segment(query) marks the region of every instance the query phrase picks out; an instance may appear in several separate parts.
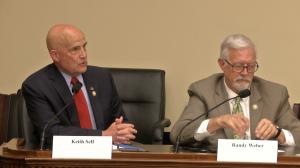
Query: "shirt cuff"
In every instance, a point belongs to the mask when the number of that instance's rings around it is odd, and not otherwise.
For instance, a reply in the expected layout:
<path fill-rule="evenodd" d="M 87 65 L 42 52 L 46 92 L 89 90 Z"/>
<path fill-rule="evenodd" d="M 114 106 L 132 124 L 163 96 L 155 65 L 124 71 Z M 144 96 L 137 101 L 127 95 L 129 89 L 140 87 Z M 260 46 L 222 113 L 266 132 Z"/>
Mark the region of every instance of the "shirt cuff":
<path fill-rule="evenodd" d="M 194 139 L 198 141 L 200 141 L 209 136 L 212 135 L 212 134 L 207 131 L 208 124 L 210 120 L 208 119 L 207 119 L 203 121 L 202 122 L 194 135 Z"/>
<path fill-rule="evenodd" d="M 281 130 L 283 131 L 285 138 L 286 142 L 284 144 L 280 144 L 280 145 L 289 146 L 294 146 L 295 144 L 295 143 L 292 133 L 290 131 L 283 129 Z"/>

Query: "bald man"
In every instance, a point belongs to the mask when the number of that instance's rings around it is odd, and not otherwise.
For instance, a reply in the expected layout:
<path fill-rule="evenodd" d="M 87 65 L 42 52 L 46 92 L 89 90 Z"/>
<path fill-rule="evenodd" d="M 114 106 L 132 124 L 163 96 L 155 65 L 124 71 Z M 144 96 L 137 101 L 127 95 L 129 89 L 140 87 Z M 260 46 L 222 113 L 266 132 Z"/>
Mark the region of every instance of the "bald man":
<path fill-rule="evenodd" d="M 135 138 L 136 130 L 133 125 L 125 122 L 126 117 L 122 109 L 120 100 L 117 93 L 112 77 L 108 70 L 98 67 L 92 66 L 88 66 L 87 61 L 87 41 L 83 32 L 71 25 L 61 24 L 52 26 L 47 35 L 46 41 L 49 54 L 53 62 L 29 76 L 22 84 L 22 90 L 25 100 L 29 116 L 33 123 L 36 135 L 39 140 L 46 124 L 50 119 L 55 118 L 49 125 L 45 134 L 45 146 L 49 148 L 52 144 L 52 139 L 53 135 L 77 135 L 86 136 L 90 135 L 95 136 L 112 136 L 114 144 L 123 143 L 128 143 Z M 72 88 L 78 81 L 82 86 L 78 93 L 73 93 Z M 55 114 L 63 109 L 67 104 L 70 104 L 56 119 Z M 79 103 L 76 97 L 81 94 L 83 98 Z"/>

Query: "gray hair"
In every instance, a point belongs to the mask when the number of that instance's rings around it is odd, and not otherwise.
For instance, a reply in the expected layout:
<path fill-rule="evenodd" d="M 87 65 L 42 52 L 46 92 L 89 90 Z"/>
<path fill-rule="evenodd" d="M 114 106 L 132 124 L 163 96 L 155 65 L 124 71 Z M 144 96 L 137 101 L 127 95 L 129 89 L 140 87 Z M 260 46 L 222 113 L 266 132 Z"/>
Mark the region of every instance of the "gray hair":
<path fill-rule="evenodd" d="M 242 34 L 232 34 L 234 35 L 230 35 L 225 38 L 221 45 L 220 58 L 227 59 L 228 59 L 229 54 L 228 49 L 237 49 L 248 48 L 252 48 L 254 50 L 254 54 L 256 55 L 256 51 L 254 43 L 246 36 Z"/>

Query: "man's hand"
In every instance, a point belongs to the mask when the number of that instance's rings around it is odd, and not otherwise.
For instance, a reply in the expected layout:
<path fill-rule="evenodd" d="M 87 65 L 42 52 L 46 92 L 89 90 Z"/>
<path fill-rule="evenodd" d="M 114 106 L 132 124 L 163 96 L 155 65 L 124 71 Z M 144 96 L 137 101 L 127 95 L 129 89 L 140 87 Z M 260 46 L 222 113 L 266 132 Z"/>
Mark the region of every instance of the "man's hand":
<path fill-rule="evenodd" d="M 236 114 L 232 115 L 225 115 L 211 119 L 208 125 L 208 132 L 212 133 L 221 128 L 231 128 L 237 134 L 242 137 L 244 137 L 247 129 L 249 129 L 249 119 L 244 116 L 240 114 Z"/>
<path fill-rule="evenodd" d="M 264 118 L 258 124 L 255 131 L 256 137 L 260 139 L 265 140 L 273 138 L 277 133 L 278 131 L 275 125 L 269 120 Z M 281 132 L 277 139 L 279 139 L 278 140 L 280 144 L 284 144 L 286 140 L 285 141 L 285 137 L 283 133 L 284 132 Z"/>
<path fill-rule="evenodd" d="M 121 117 L 116 119 L 114 123 L 111 124 L 109 128 L 103 131 L 102 134 L 104 136 L 112 136 L 114 145 L 115 144 L 129 144 L 131 139 L 132 140 L 135 139 L 135 134 L 138 132 L 136 131 L 138 130 L 134 129 L 134 125 L 132 124 L 127 123 L 123 123 L 123 118 L 121 115 Z"/>

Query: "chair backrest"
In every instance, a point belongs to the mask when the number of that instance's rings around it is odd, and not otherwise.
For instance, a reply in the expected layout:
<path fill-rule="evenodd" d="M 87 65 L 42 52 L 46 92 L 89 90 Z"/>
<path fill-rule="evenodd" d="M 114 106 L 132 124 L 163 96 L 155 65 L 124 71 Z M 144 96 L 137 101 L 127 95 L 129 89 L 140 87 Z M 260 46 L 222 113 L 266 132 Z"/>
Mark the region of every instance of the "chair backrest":
<path fill-rule="evenodd" d="M 300 121 L 300 103 L 294 103 L 293 108 L 293 110 L 295 114 L 298 118 Z"/>
<path fill-rule="evenodd" d="M 7 117 L 8 113 L 7 108 L 9 95 L 5 94 L 0 94 L 0 144 L 4 143 L 2 142 L 7 142 Z"/>
<path fill-rule="evenodd" d="M 7 142 L 13 138 L 22 138 L 23 136 L 23 131 L 22 133 L 23 125 L 19 122 L 22 121 L 21 114 L 19 113 L 21 109 L 19 105 L 19 101 L 24 99 L 21 97 L 20 99 L 18 95 L 14 93 L 15 94 L 8 94 L 10 95 L 2 94 L 1 93 L 0 99 L 1 103 L 0 108 L 1 113 L 0 117 L 1 123 L 0 139 L 1 143 L 3 142 Z"/>
<path fill-rule="evenodd" d="M 142 69 L 120 68 L 109 68 L 112 74 L 116 87 L 117 91 L 122 102 L 123 109 L 129 121 L 133 123 L 138 131 L 136 138 L 136 141 L 141 143 L 148 144 L 152 144 L 154 139 L 159 139 L 160 142 L 155 143 L 162 143 L 163 137 L 163 128 L 159 129 L 158 132 L 153 130 L 156 123 L 164 119 L 165 119 L 165 71 L 157 69 Z M 158 138 L 153 136 L 159 136 Z"/>
<path fill-rule="evenodd" d="M 27 113 L 27 109 L 25 103 L 21 90 L 17 90 L 19 92 L 8 95 L 4 94 L 0 94 L 0 127 L 1 125 L 0 132 L 0 143 L 7 142 L 13 138 L 23 138 L 25 141 L 25 148 L 32 148 L 38 145 L 39 142 L 36 139 L 36 135 L 34 135 L 33 130 L 33 126 L 29 117 Z"/>
<path fill-rule="evenodd" d="M 21 127 L 20 129 L 19 127 L 19 137 L 20 137 L 24 138 L 25 142 L 24 148 L 32 149 L 40 147 L 39 146 L 39 138 L 35 130 L 31 120 L 28 114 L 25 101 L 21 90 L 18 90 L 17 95 L 16 93 L 17 100 L 16 98 L 19 118 L 19 120 L 18 122 Z"/>

